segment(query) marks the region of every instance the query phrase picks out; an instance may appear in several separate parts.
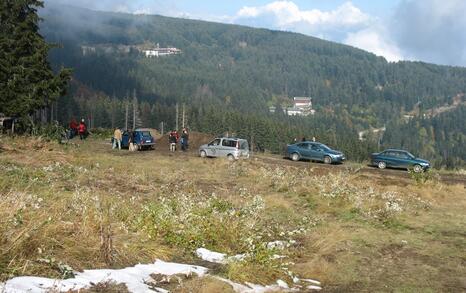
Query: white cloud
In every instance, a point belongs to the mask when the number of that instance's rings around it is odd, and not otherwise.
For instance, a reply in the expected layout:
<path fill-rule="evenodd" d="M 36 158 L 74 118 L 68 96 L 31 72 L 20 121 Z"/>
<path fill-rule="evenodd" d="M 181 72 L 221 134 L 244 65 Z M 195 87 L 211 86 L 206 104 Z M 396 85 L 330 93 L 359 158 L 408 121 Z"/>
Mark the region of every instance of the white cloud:
<path fill-rule="evenodd" d="M 382 27 L 378 27 L 374 26 L 374 27 L 367 28 L 354 33 L 349 32 L 343 43 L 371 52 L 379 56 L 383 56 L 388 61 L 392 62 L 396 62 L 404 59 L 401 51 L 394 42 L 389 39 L 388 36 L 389 34 Z"/>
<path fill-rule="evenodd" d="M 390 39 L 390 35 L 380 19 L 371 16 L 365 13 L 351 2 L 347 2 L 330 11 L 324 11 L 316 9 L 308 10 L 301 10 L 293 1 L 275 1 L 263 6 L 253 7 L 244 7 L 237 12 L 236 16 L 231 19 L 231 22 L 236 23 L 282 30 L 298 32 L 326 39 L 351 45 L 384 57 L 389 61 L 398 61 L 403 59 L 403 55 L 395 43 Z"/>
<path fill-rule="evenodd" d="M 293 1 L 275 1 L 263 6 L 253 7 L 244 7 L 232 18 L 232 22 L 242 24 L 265 27 L 274 29 L 287 30 L 310 34 L 332 35 L 343 30 L 352 30 L 363 27 L 369 24 L 372 20 L 371 16 L 364 13 L 350 2 L 345 3 L 331 11 L 322 11 L 317 9 L 307 10 L 301 10 Z"/>

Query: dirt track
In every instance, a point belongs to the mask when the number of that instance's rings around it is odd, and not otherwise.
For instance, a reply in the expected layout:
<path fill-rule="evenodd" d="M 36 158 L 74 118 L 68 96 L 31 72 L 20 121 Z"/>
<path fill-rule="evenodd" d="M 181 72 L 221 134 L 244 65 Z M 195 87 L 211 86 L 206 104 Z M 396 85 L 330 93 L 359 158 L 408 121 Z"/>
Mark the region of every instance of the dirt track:
<path fill-rule="evenodd" d="M 410 175 L 406 170 L 398 169 L 387 169 L 381 170 L 377 168 L 369 166 L 357 167 L 346 164 L 332 165 L 328 165 L 321 163 L 317 163 L 306 161 L 301 161 L 295 162 L 283 157 L 259 154 L 255 157 L 266 163 L 299 167 L 307 168 L 309 167 L 314 168 L 315 171 L 322 173 L 326 173 L 338 170 L 339 171 L 347 170 L 355 173 L 380 177 L 385 179 L 384 181 L 398 180 L 402 181 L 411 180 Z M 458 174 L 439 174 L 438 180 L 444 183 L 451 184 L 461 184 L 466 187 L 466 176 Z"/>

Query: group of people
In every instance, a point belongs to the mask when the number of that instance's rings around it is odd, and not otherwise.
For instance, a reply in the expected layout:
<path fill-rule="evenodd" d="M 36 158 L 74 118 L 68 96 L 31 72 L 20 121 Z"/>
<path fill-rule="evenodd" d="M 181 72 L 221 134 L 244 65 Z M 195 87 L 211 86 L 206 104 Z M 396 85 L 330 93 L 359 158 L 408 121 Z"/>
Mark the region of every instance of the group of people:
<path fill-rule="evenodd" d="M 298 138 L 294 138 L 293 143 L 297 143 L 299 141 Z M 302 137 L 301 142 L 303 142 L 307 141 L 306 137 Z M 316 140 L 316 138 L 314 137 L 312 137 L 312 141 L 315 142 Z"/>
<path fill-rule="evenodd" d="M 169 134 L 169 149 L 172 153 L 176 151 L 177 144 L 180 143 L 181 149 L 183 151 L 187 151 L 189 144 L 189 134 L 187 128 L 183 128 L 182 130 L 181 137 L 179 134 L 177 130 L 172 130 Z"/>
<path fill-rule="evenodd" d="M 88 134 L 87 126 L 84 119 L 81 119 L 79 125 L 73 117 L 69 125 L 68 138 L 68 139 L 72 139 L 73 138 L 77 135 L 79 135 L 80 139 L 82 140 L 87 138 Z"/>

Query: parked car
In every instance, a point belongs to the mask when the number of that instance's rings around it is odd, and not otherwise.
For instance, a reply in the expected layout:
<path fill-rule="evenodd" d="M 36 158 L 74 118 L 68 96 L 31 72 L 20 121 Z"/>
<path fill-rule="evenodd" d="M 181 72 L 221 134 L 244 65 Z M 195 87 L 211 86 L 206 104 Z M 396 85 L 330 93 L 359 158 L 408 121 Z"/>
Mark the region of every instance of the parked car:
<path fill-rule="evenodd" d="M 199 155 L 202 157 L 226 157 L 231 160 L 242 158 L 249 158 L 249 148 L 248 141 L 244 139 L 237 138 L 221 137 L 222 138 L 217 138 L 207 144 L 201 145 L 199 149 Z"/>
<path fill-rule="evenodd" d="M 295 143 L 287 146 L 286 152 L 286 156 L 294 161 L 297 161 L 302 159 L 306 159 L 314 161 L 319 161 L 323 162 L 327 164 L 338 163 L 343 163 L 346 158 L 344 154 L 340 151 L 334 150 L 324 144 L 317 142 L 304 141 L 304 142 Z"/>
<path fill-rule="evenodd" d="M 122 136 L 122 140 L 121 144 L 122 148 L 129 148 L 130 139 L 129 139 L 132 134 L 132 139 L 133 143 L 137 146 L 138 150 L 151 149 L 153 149 L 155 145 L 155 140 L 148 129 L 137 129 L 131 132 L 129 131 L 124 131 Z"/>
<path fill-rule="evenodd" d="M 379 153 L 373 153 L 371 156 L 371 164 L 381 169 L 385 169 L 386 167 L 399 168 L 411 169 L 415 172 L 419 173 L 424 171 L 431 167 L 429 161 L 423 159 L 417 158 L 409 152 L 404 150 L 392 149 L 388 149 Z"/>

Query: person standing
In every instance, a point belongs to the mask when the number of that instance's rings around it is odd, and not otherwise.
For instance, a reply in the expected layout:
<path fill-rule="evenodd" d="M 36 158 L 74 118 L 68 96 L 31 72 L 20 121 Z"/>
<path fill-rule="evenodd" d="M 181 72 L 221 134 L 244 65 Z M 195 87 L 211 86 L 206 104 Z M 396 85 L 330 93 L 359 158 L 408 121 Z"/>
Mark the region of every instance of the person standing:
<path fill-rule="evenodd" d="M 181 139 L 181 147 L 182 151 L 186 151 L 188 147 L 188 142 L 189 136 L 188 132 L 186 128 L 184 128 L 182 132 Z"/>
<path fill-rule="evenodd" d="M 113 141 L 112 149 L 115 149 L 117 146 L 120 151 L 121 149 L 122 133 L 120 129 L 118 128 L 116 128 L 114 132 Z"/>
<path fill-rule="evenodd" d="M 77 135 L 78 131 L 78 124 L 75 119 L 76 118 L 72 118 L 72 119 L 69 125 L 69 130 L 70 132 L 69 139 L 71 139 L 75 136 Z"/>
<path fill-rule="evenodd" d="M 80 137 L 81 140 L 86 139 L 87 133 L 87 127 L 84 121 L 84 119 L 82 119 L 78 127 L 78 133 Z"/>
<path fill-rule="evenodd" d="M 176 148 L 177 141 L 176 132 L 175 130 L 172 130 L 169 135 L 169 149 L 171 152 L 175 152 Z"/>

